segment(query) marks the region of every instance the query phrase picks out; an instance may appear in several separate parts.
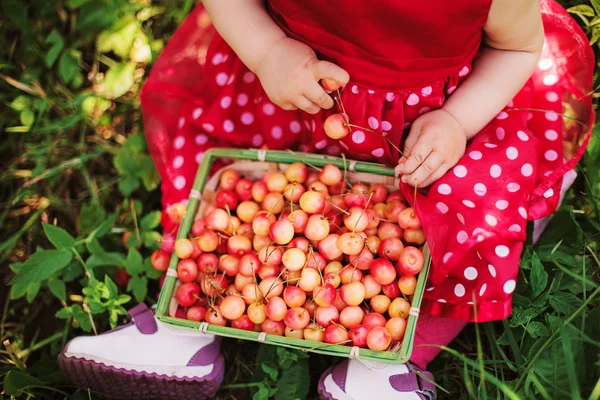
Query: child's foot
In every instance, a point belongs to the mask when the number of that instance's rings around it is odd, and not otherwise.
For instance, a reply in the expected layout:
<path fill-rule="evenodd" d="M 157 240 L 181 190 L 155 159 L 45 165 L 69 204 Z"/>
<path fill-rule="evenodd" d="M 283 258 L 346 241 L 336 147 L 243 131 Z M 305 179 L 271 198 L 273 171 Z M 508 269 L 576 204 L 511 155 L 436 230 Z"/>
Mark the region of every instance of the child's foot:
<path fill-rule="evenodd" d="M 428 372 L 422 371 L 411 364 L 387 365 L 357 360 L 346 360 L 336 366 L 326 370 L 320 379 L 318 389 L 321 400 L 372 400 L 376 398 L 381 399 L 414 400 L 434 400 L 436 396 L 436 389 L 433 383 L 433 376 Z"/>
<path fill-rule="evenodd" d="M 60 367 L 74 384 L 97 391 L 113 398 L 134 399 L 163 399 L 167 398 L 188 399 L 205 399 L 214 397 L 222 381 L 224 372 L 224 361 L 220 351 L 220 340 L 214 336 L 197 332 L 177 331 L 158 321 L 152 312 L 143 303 L 130 310 L 133 321 L 126 325 L 100 335 L 91 337 L 78 337 L 69 342 L 58 358 Z"/>

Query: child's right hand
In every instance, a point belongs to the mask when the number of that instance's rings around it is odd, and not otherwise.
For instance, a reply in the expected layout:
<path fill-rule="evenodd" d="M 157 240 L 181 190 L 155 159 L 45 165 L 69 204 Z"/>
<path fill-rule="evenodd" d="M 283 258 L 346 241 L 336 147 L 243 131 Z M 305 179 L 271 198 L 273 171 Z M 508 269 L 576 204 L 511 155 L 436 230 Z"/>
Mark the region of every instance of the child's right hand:
<path fill-rule="evenodd" d="M 271 49 L 256 68 L 256 72 L 266 93 L 272 102 L 285 110 L 293 110 L 300 109 L 313 115 L 324 109 L 329 109 L 334 105 L 334 101 L 319 84 L 320 79 L 329 78 L 341 85 L 348 84 L 349 76 L 345 70 L 330 62 L 318 60 L 314 51 L 309 46 L 287 37 L 278 41 Z"/>

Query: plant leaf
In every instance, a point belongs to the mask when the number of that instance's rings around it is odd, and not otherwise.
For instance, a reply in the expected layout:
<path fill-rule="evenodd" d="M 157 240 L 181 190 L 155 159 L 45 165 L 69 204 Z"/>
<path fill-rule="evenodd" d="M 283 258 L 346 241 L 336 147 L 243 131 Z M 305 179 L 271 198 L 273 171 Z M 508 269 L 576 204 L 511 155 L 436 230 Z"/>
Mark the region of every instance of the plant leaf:
<path fill-rule="evenodd" d="M 4 394 L 10 395 L 18 397 L 22 395 L 24 390 L 29 388 L 36 387 L 43 385 L 42 381 L 30 375 L 24 373 L 18 370 L 13 369 L 7 373 L 4 377 Z"/>
<path fill-rule="evenodd" d="M 261 369 L 272 379 L 270 380 L 276 381 L 278 376 L 279 371 L 277 368 L 269 366 L 268 364 L 264 363 L 261 364 Z"/>
<path fill-rule="evenodd" d="M 58 311 L 55 315 L 56 318 L 62 319 L 66 319 L 71 317 L 72 315 L 71 308 L 69 307 L 65 307 Z"/>
<path fill-rule="evenodd" d="M 309 371 L 308 359 L 304 358 L 297 361 L 290 365 L 289 368 L 283 370 L 281 376 L 276 385 L 277 391 L 274 397 L 275 400 L 305 399 L 308 395 L 310 379 L 309 378 Z"/>
<path fill-rule="evenodd" d="M 106 277 L 104 282 L 109 291 L 110 299 L 116 299 L 118 296 L 118 288 L 114 281 L 110 278 L 108 274 L 104 276 Z"/>
<path fill-rule="evenodd" d="M 120 190 L 123 195 L 127 197 L 129 196 L 136 190 L 140 187 L 140 183 L 139 179 L 133 176 L 129 175 L 126 176 L 120 180 L 118 185 Z"/>
<path fill-rule="evenodd" d="M 47 224 L 43 224 L 43 228 L 46 235 L 50 242 L 58 249 L 72 249 L 75 245 L 75 240 L 68 232 L 61 228 L 53 225 Z"/>
<path fill-rule="evenodd" d="M 532 266 L 530 275 L 530 279 L 532 294 L 534 298 L 541 294 L 546 287 L 548 280 L 548 274 L 545 270 L 543 265 L 535 252 L 532 255 Z"/>
<path fill-rule="evenodd" d="M 581 305 L 582 301 L 574 295 L 570 293 L 562 292 L 558 292 L 550 295 L 549 300 L 550 305 L 557 311 L 566 315 L 570 315 L 574 313 Z"/>
<path fill-rule="evenodd" d="M 586 16 L 593 17 L 596 15 L 593 8 L 588 5 L 578 5 L 569 8 L 566 10 L 570 13 L 579 14 Z"/>
<path fill-rule="evenodd" d="M 78 221 L 79 235 L 85 236 L 92 232 L 96 228 L 104 221 L 106 220 L 106 212 L 102 207 L 98 207 L 97 205 L 86 204 L 81 207 Z"/>
<path fill-rule="evenodd" d="M 132 292 L 135 298 L 138 303 L 142 303 L 145 299 L 148 290 L 147 286 L 148 282 L 147 278 L 144 276 L 132 276 L 128 284 L 127 290 Z"/>
<path fill-rule="evenodd" d="M 136 67 L 136 63 L 123 63 L 110 68 L 106 73 L 104 81 L 104 95 L 109 99 L 114 99 L 123 95 L 131 88 L 134 83 L 134 72 Z"/>
<path fill-rule="evenodd" d="M 145 215 L 141 220 L 140 225 L 143 230 L 148 231 L 155 229 L 159 224 L 161 220 L 162 215 L 161 211 L 153 211 Z"/>
<path fill-rule="evenodd" d="M 70 50 L 72 51 L 64 52 L 60 57 L 58 67 L 59 76 L 62 81 L 66 84 L 70 83 L 74 79 L 76 74 L 79 70 L 79 61 L 81 57 L 80 53 L 76 51 Z"/>
<path fill-rule="evenodd" d="M 48 286 L 52 294 L 62 301 L 66 302 L 67 298 L 66 297 L 66 286 L 65 284 L 62 280 L 56 279 L 52 280 L 48 280 Z"/>
<path fill-rule="evenodd" d="M 15 300 L 20 298 L 24 296 L 27 292 L 28 286 L 28 284 L 14 284 L 11 289 L 10 298 L 11 300 Z"/>
<path fill-rule="evenodd" d="M 47 38 L 45 42 L 52 45 L 46 54 L 45 59 L 45 65 L 50 69 L 57 59 L 64 46 L 64 42 L 61 36 L 55 28 Z"/>
<path fill-rule="evenodd" d="M 74 255 L 69 250 L 39 250 L 30 257 L 23 265 L 17 276 L 12 279 L 9 284 L 13 285 L 19 283 L 40 282 L 48 278 L 68 265 Z"/>
<path fill-rule="evenodd" d="M 32 303 L 35 298 L 39 292 L 39 291 L 41 287 L 41 282 L 37 281 L 39 282 L 30 282 L 27 286 L 27 294 L 26 298 L 29 303 Z"/>
<path fill-rule="evenodd" d="M 143 272 L 144 268 L 143 263 L 143 259 L 139 252 L 135 248 L 130 248 L 127 258 L 123 264 L 125 266 L 127 273 L 133 276 L 136 276 Z"/>
<path fill-rule="evenodd" d="M 85 312 L 81 305 L 76 304 L 72 306 L 72 315 L 74 319 L 82 330 L 89 332 L 92 330 L 92 326 L 89 314 Z"/>
<path fill-rule="evenodd" d="M 535 321 L 531 321 L 527 326 L 527 332 L 534 338 L 539 338 L 545 335 L 548 331 L 546 327 L 541 322 Z"/>

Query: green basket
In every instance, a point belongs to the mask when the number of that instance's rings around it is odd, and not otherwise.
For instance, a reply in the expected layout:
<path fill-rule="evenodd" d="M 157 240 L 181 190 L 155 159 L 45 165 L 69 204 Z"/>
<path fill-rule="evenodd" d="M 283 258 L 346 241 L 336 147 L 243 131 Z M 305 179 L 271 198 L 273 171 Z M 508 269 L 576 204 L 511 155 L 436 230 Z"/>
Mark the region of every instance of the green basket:
<path fill-rule="evenodd" d="M 383 363 L 398 364 L 407 362 L 411 355 L 419 310 L 431 261 L 427 244 L 423 250 L 425 261 L 424 266 L 418 277 L 416 289 L 412 302 L 405 335 L 400 348 L 395 351 L 378 352 L 363 348 L 359 349 L 348 346 L 330 344 L 242 330 L 176 318 L 168 315 L 177 280 L 176 275 L 172 272 L 166 276 L 160 295 L 156 311 L 157 318 L 166 324 L 186 330 L 194 330 L 221 336 L 254 341 L 333 356 L 356 358 Z M 380 164 L 364 162 L 356 162 L 341 158 L 315 154 L 278 151 L 227 149 L 212 149 L 207 151 L 197 173 L 183 220 L 178 231 L 177 238 L 185 238 L 190 230 L 200 203 L 200 198 L 209 179 L 212 164 L 217 159 L 227 159 L 282 164 L 290 164 L 296 162 L 303 162 L 310 166 L 321 167 L 327 164 L 335 165 L 351 174 L 358 176 L 366 174 L 380 176 L 383 183 L 387 182 L 389 187 L 395 183 L 395 171 Z M 176 271 L 178 259 L 174 252 L 168 269 Z"/>

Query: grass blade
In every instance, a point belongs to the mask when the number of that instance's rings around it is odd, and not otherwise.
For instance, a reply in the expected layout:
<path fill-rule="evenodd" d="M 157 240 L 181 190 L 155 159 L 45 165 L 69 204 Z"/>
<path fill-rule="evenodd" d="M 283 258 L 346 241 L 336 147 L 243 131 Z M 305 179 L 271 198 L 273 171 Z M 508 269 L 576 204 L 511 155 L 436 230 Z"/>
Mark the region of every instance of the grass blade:
<path fill-rule="evenodd" d="M 566 368 L 570 386 L 573 397 L 571 398 L 574 400 L 581 400 L 579 384 L 576 374 L 576 369 L 575 365 L 569 336 L 566 330 L 561 330 L 561 340 L 563 349 L 565 365 L 564 367 Z"/>
<path fill-rule="evenodd" d="M 501 381 L 491 374 L 484 370 L 484 374 L 486 378 L 486 380 L 498 387 L 505 395 L 508 399 L 515 400 L 521 400 L 521 398 L 507 385 L 502 381 Z M 444 346 L 442 349 L 448 352 L 454 356 L 462 361 L 471 368 L 478 369 L 479 365 L 474 361 L 469 359 L 456 351 L 451 349 Z"/>

